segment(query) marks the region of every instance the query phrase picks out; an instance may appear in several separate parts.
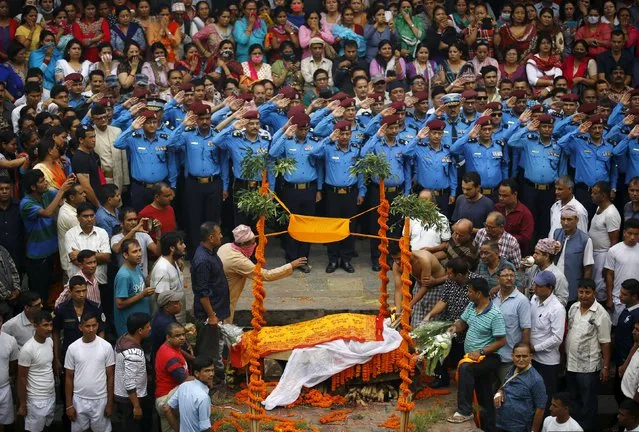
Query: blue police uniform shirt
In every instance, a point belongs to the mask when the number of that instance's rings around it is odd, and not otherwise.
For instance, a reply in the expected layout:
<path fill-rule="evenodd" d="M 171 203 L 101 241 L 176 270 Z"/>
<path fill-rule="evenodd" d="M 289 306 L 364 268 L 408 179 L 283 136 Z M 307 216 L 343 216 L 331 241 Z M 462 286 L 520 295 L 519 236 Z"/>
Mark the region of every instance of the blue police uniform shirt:
<path fill-rule="evenodd" d="M 216 133 L 214 129 L 210 128 L 207 134 L 203 135 L 198 127 L 186 127 L 183 122 L 179 127 L 174 130 L 170 138 L 176 147 L 184 150 L 185 154 L 185 174 L 197 177 L 209 177 L 219 175 L 222 180 L 223 186 L 223 190 L 227 191 L 229 184 L 228 159 L 227 152 L 221 150 L 220 147 L 212 143 Z"/>
<path fill-rule="evenodd" d="M 612 150 L 613 155 L 617 156 L 621 159 L 625 160 L 627 172 L 626 173 L 626 184 L 628 184 L 631 179 L 639 175 L 639 140 L 636 138 L 624 137 Z"/>
<path fill-rule="evenodd" d="M 457 168 L 449 149 L 440 144 L 438 149 L 433 148 L 430 144 L 428 138 L 421 140 L 415 137 L 415 153 L 414 157 L 415 177 L 421 187 L 435 190 L 448 189 L 454 196 L 457 186 Z"/>
<path fill-rule="evenodd" d="M 604 138 L 615 146 L 619 144 L 630 132 L 633 127 L 626 125 L 621 121 L 615 125 L 607 130 L 604 130 Z M 616 162 L 619 173 L 627 173 L 628 167 L 628 161 L 624 154 L 621 156 L 615 156 L 614 160 Z M 632 178 L 632 176 L 626 175 L 625 180 L 627 185 Z"/>
<path fill-rule="evenodd" d="M 329 137 L 322 140 L 320 144 L 322 151 L 321 155 L 324 160 L 325 176 L 324 183 L 329 186 L 342 187 L 350 187 L 357 184 L 358 188 L 358 195 L 362 197 L 366 195 L 366 189 L 362 175 L 354 176 L 349 169 L 355 164 L 360 155 L 360 148 L 354 145 L 353 138 L 346 149 L 342 149 L 338 143 L 331 141 Z"/>
<path fill-rule="evenodd" d="M 131 172 L 131 177 L 135 180 L 146 183 L 154 183 L 165 180 L 169 177 L 169 165 L 168 160 L 170 152 L 167 150 L 176 145 L 169 140 L 169 134 L 162 132 L 156 132 L 153 139 L 148 139 L 142 129 L 138 130 L 129 127 L 114 141 L 114 147 L 122 150 L 126 149 L 130 158 Z M 175 182 L 170 185 L 175 188 Z"/>
<path fill-rule="evenodd" d="M 271 143 L 271 138 L 269 134 L 263 130 L 259 132 L 255 141 L 251 141 L 247 136 L 244 130 L 236 131 L 232 124 L 213 138 L 213 143 L 221 148 L 220 149 L 227 152 L 232 164 L 233 173 L 235 178 L 248 181 L 262 181 L 262 177 L 261 173 L 257 173 L 253 178 L 245 178 L 242 171 L 241 165 L 242 161 L 250 149 L 254 153 L 267 154 Z M 272 188 L 275 183 L 275 179 L 272 171 L 270 168 L 267 173 L 268 181 Z"/>
<path fill-rule="evenodd" d="M 232 113 L 230 108 L 227 106 L 215 112 L 211 115 L 211 125 L 212 127 L 216 127 L 218 125 L 223 121 Z"/>
<path fill-rule="evenodd" d="M 503 141 L 498 141 L 492 140 L 489 146 L 482 145 L 477 139 L 472 139 L 465 135 L 454 143 L 450 149 L 451 153 L 464 155 L 467 165 L 467 172 L 474 171 L 481 175 L 482 187 L 489 188 L 497 187 L 502 180 L 508 178 L 508 155 L 505 150 Z"/>
<path fill-rule="evenodd" d="M 273 131 L 279 130 L 287 123 L 288 119 L 287 112 L 283 109 L 276 107 L 278 106 L 271 102 L 267 102 L 256 108 L 260 114 L 260 120 L 262 125 L 267 126 Z"/>
<path fill-rule="evenodd" d="M 281 134 L 276 141 L 273 142 L 269 151 L 269 155 L 275 159 L 288 158 L 295 160 L 295 169 L 289 172 L 283 174 L 284 180 L 290 183 L 306 183 L 318 180 L 318 171 L 314 156 L 319 156 L 322 152 L 322 148 L 318 137 L 307 135 L 303 142 L 298 141 L 296 137 L 290 138 L 283 134 Z"/>
<path fill-rule="evenodd" d="M 597 181 L 606 181 L 613 185 L 617 183 L 618 171 L 613 159 L 613 145 L 602 138 L 602 143 L 598 146 L 593 143 L 589 136 L 579 134 L 579 130 L 576 130 L 561 138 L 557 143 L 564 151 L 574 154 L 575 166 L 575 183 L 584 183 L 591 188 Z"/>
<path fill-rule="evenodd" d="M 363 111 L 356 115 L 358 116 L 357 117 L 365 128 L 370 122 L 374 116 L 373 112 L 367 111 Z"/>
<path fill-rule="evenodd" d="M 383 138 L 376 134 L 370 138 L 361 150 L 360 154 L 363 157 L 370 153 L 378 155 L 383 155 L 390 164 L 391 177 L 384 180 L 385 186 L 404 186 L 404 193 L 409 195 L 411 186 L 411 167 L 410 162 L 414 154 L 414 143 L 396 137 L 392 146 L 388 144 L 385 137 Z M 375 176 L 372 180 L 379 185 L 379 177 Z"/>
<path fill-rule="evenodd" d="M 426 120 L 428 116 L 426 116 L 422 119 L 418 119 L 414 114 L 415 113 L 408 113 L 407 112 L 405 121 L 406 125 L 418 131 L 422 129 L 425 126 Z"/>
<path fill-rule="evenodd" d="M 173 99 L 166 103 L 164 107 L 163 122 L 168 121 L 171 126 L 175 128 L 178 125 L 182 123 L 187 114 L 187 111 L 183 105 L 179 105 L 175 99 Z"/>
<path fill-rule="evenodd" d="M 85 95 L 79 94 L 75 95 L 71 93 L 68 93 L 68 105 L 72 108 L 76 108 L 82 104 L 86 102 L 87 99 Z"/>
<path fill-rule="evenodd" d="M 549 184 L 554 182 L 556 178 L 566 175 L 567 171 L 567 159 L 563 153 L 562 149 L 558 146 L 556 141 L 552 137 L 549 144 L 543 144 L 540 140 L 539 134 L 535 132 L 531 132 L 525 127 L 517 131 L 508 142 L 509 146 L 523 149 L 521 153 L 524 166 L 524 177 L 533 183 L 544 184 Z"/>

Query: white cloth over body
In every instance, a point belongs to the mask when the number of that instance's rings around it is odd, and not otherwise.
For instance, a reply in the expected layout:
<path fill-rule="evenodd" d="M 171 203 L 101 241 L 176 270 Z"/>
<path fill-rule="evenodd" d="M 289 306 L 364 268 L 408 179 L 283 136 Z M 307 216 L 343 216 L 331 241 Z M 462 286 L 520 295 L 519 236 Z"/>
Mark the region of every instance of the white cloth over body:
<path fill-rule="evenodd" d="M 311 388 L 338 373 L 354 365 L 366 363 L 371 360 L 374 355 L 391 352 L 400 346 L 402 338 L 398 331 L 389 327 L 389 320 L 384 320 L 383 341 L 364 342 L 348 341 L 341 339 L 321 344 L 308 348 L 294 349 L 290 357 L 278 384 L 269 396 L 262 402 L 266 410 L 271 410 L 278 406 L 284 406 L 293 403 L 299 396 L 303 387 Z"/>

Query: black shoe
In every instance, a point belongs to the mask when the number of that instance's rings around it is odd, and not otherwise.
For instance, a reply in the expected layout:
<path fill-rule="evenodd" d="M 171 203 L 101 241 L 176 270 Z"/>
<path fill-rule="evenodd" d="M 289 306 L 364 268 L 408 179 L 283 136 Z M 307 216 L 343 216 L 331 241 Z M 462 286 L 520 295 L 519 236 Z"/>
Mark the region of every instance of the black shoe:
<path fill-rule="evenodd" d="M 359 257 L 359 253 L 355 250 L 354 249 L 352 256 L 356 258 Z"/>
<path fill-rule="evenodd" d="M 376 272 L 379 272 L 381 269 L 380 263 L 376 262 L 372 264 L 371 269 Z"/>
<path fill-rule="evenodd" d="M 345 270 L 348 273 L 353 273 L 356 271 L 350 262 L 342 262 L 341 264 L 341 268 Z"/>
<path fill-rule="evenodd" d="M 298 270 L 302 272 L 307 274 L 311 272 L 311 267 L 307 264 L 301 265 L 303 266 L 298 267 Z"/>
<path fill-rule="evenodd" d="M 333 262 L 329 262 L 329 263 L 326 268 L 326 273 L 334 273 L 337 268 L 337 263 Z"/>

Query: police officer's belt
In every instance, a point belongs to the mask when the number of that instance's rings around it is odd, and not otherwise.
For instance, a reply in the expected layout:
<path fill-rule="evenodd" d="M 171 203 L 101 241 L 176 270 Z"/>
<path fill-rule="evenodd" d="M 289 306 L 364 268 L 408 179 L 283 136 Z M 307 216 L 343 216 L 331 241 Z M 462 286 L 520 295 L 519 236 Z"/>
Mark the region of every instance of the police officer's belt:
<path fill-rule="evenodd" d="M 482 188 L 481 191 L 482 194 L 485 195 L 492 195 L 494 189 L 492 188 Z"/>
<path fill-rule="evenodd" d="M 189 175 L 189 177 L 195 180 L 199 183 L 204 183 L 202 184 L 211 183 L 219 179 L 219 175 L 210 176 L 204 177 L 196 177 L 198 176 Z"/>
<path fill-rule="evenodd" d="M 527 179 L 525 179 L 526 183 L 530 186 L 537 190 L 542 191 L 546 191 L 550 190 L 553 184 L 554 183 L 544 184 L 535 183 Z"/>
<path fill-rule="evenodd" d="M 435 189 L 430 189 L 431 192 L 433 196 L 437 197 L 445 194 L 449 190 L 447 189 L 441 189 L 433 190 Z"/>
<path fill-rule="evenodd" d="M 338 186 L 325 185 L 324 188 L 331 191 L 336 194 L 341 195 L 345 195 L 349 193 L 354 187 L 355 186 L 336 187 Z"/>
<path fill-rule="evenodd" d="M 144 187 L 144 188 L 151 189 L 155 183 L 148 183 L 140 181 L 133 179 L 133 182 Z"/>
<path fill-rule="evenodd" d="M 575 189 L 583 189 L 589 191 L 591 190 L 591 187 L 586 184 L 587 183 L 580 182 L 575 184 Z"/>
<path fill-rule="evenodd" d="M 284 186 L 288 188 L 292 188 L 296 190 L 306 190 L 311 188 L 312 184 L 312 182 L 302 183 L 294 183 L 286 182 L 285 181 Z"/>
<path fill-rule="evenodd" d="M 234 183 L 234 187 L 237 188 L 249 188 L 247 189 L 258 188 L 261 184 L 261 182 L 255 181 L 249 181 L 241 179 L 235 179 Z"/>
<path fill-rule="evenodd" d="M 403 184 L 395 186 L 385 186 L 385 191 L 391 193 L 401 191 L 403 188 Z M 377 183 L 372 183 L 372 185 L 378 188 L 379 188 L 379 184 Z"/>

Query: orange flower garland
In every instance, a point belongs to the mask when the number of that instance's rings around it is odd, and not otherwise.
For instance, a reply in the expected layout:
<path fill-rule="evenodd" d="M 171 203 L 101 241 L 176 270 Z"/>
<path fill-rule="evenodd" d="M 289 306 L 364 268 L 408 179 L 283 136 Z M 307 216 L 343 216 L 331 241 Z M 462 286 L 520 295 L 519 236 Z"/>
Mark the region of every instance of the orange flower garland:
<path fill-rule="evenodd" d="M 403 341 L 400 347 L 400 355 L 399 364 L 401 369 L 400 374 L 402 381 L 400 385 L 400 391 L 398 399 L 397 410 L 404 412 L 410 412 L 414 406 L 414 402 L 410 401 L 411 395 L 410 385 L 412 382 L 410 376 L 413 373 L 415 362 L 409 351 L 409 347 L 415 345 L 409 334 L 412 329 L 410 325 L 411 308 L 410 303 L 412 297 L 410 292 L 411 282 L 410 276 L 412 271 L 410 246 L 409 248 L 410 226 L 409 218 L 405 218 L 404 225 L 403 235 L 400 242 L 402 273 L 401 277 L 402 301 L 401 327 L 400 334 L 402 335 Z"/>
<path fill-rule="evenodd" d="M 434 389 L 430 387 L 427 387 L 415 394 L 414 399 L 417 400 L 421 399 L 430 398 L 437 396 L 449 395 L 451 393 L 450 390 L 446 389 Z"/>
<path fill-rule="evenodd" d="M 354 410 L 346 409 L 344 410 L 340 410 L 334 411 L 324 416 L 319 419 L 320 423 L 323 424 L 341 421 L 345 420 L 348 416 Z"/>
<path fill-rule="evenodd" d="M 388 227 L 387 223 L 388 219 L 390 206 L 385 194 L 384 178 L 379 178 L 380 198 L 380 205 L 378 208 L 378 222 L 379 226 L 378 235 L 382 239 L 377 249 L 380 251 L 379 262 L 381 268 L 378 274 L 379 279 L 381 280 L 379 301 L 380 303 L 380 315 L 385 318 L 390 317 L 390 312 L 388 302 L 388 292 L 387 288 L 389 280 L 387 273 L 390 268 L 387 262 L 388 252 L 388 246 L 389 242 L 387 236 Z"/>
<path fill-rule="evenodd" d="M 364 382 L 368 382 L 373 378 L 386 373 L 397 373 L 400 369 L 398 361 L 400 356 L 399 348 L 388 353 L 374 355 L 370 361 L 364 364 L 353 366 L 343 371 L 332 376 L 331 381 L 331 390 L 333 391 L 350 380 L 358 378 Z"/>

